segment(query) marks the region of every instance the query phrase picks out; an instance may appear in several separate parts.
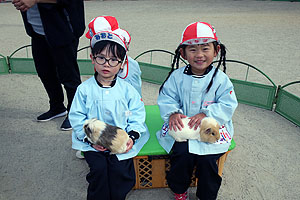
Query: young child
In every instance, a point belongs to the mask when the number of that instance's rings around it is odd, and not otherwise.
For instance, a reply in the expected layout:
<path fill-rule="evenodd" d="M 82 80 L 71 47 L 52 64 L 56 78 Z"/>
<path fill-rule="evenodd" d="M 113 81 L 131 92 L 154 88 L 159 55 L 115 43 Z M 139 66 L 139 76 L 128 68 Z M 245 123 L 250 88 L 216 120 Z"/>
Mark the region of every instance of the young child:
<path fill-rule="evenodd" d="M 125 30 L 120 28 L 117 19 L 113 16 L 99 16 L 94 18 L 89 22 L 88 26 L 88 30 L 86 34 L 85 33 L 86 38 L 91 39 L 97 33 L 103 31 L 111 31 L 123 39 L 126 45 L 127 50 L 128 52 L 129 45 L 131 41 L 131 37 L 129 33 Z M 118 72 L 118 76 L 123 79 L 127 82 L 131 84 L 139 93 L 142 97 L 141 87 L 142 87 L 141 75 L 141 71 L 138 62 L 133 59 L 129 56 L 127 54 L 127 60 L 126 64 L 123 69 L 122 69 Z M 84 159 L 83 153 L 81 151 L 77 151 L 76 153 L 76 157 L 80 159 Z"/>
<path fill-rule="evenodd" d="M 233 133 L 232 116 L 238 104 L 233 88 L 233 85 L 225 73 L 219 70 L 220 65 L 223 64 L 225 72 L 226 53 L 225 46 L 219 42 L 215 29 L 210 24 L 203 22 L 196 22 L 187 26 L 183 32 L 180 45 L 176 49 L 171 71 L 160 89 L 158 100 L 161 116 L 165 123 L 162 130 L 157 132 L 157 137 L 161 145 L 168 153 L 171 152 L 171 168 L 166 178 L 170 188 L 175 194 L 175 199 L 188 199 L 188 195 L 187 191 L 189 187 L 194 167 L 196 167 L 195 175 L 198 179 L 196 196 L 200 199 L 216 199 L 218 191 L 220 187 L 222 178 L 218 174 L 218 168 L 216 162 L 229 148 Z M 212 117 L 216 119 L 221 126 L 220 133 L 222 137 L 218 142 L 212 144 L 201 142 L 197 140 L 189 140 L 186 142 L 176 142 L 168 133 L 168 129 L 181 130 L 183 126 L 181 118 L 190 118 L 188 125 L 196 129 L 200 124 L 203 117 Z M 186 66 L 179 69 L 179 60 L 180 56 L 190 63 Z M 216 67 L 212 66 L 213 59 L 217 56 L 220 51 L 220 59 Z"/>
<path fill-rule="evenodd" d="M 116 18 L 112 16 L 99 16 L 94 18 L 89 22 L 88 27 L 88 31 L 85 36 L 89 39 L 91 39 L 95 33 L 102 31 L 111 31 L 121 37 L 125 42 L 128 52 L 129 45 L 131 41 L 131 37 L 129 33 L 125 30 L 120 28 L 118 22 Z M 127 64 L 118 74 L 118 76 L 123 79 L 127 82 L 131 84 L 139 93 L 141 96 L 141 87 L 142 83 L 141 78 L 141 72 L 140 67 L 137 61 L 136 61 L 129 56 L 127 56 L 128 62 L 127 60 Z"/>
<path fill-rule="evenodd" d="M 117 76 L 119 72 L 126 64 L 127 49 L 123 40 L 117 35 L 109 31 L 104 31 L 95 34 L 91 40 L 91 52 L 90 56 L 95 69 L 95 75 L 81 84 L 77 89 L 70 111 L 69 116 L 70 122 L 73 128 L 72 137 L 72 148 L 83 152 L 86 160 L 90 168 L 90 172 L 88 173 L 86 178 L 89 184 L 87 192 L 87 199 L 90 200 L 100 199 L 105 200 L 119 200 L 124 199 L 135 183 L 135 172 L 132 157 L 136 156 L 149 137 L 149 133 L 145 124 L 145 109 L 141 97 L 132 85 Z M 96 118 L 111 125 L 117 126 L 126 131 L 131 139 L 127 144 L 127 152 L 123 154 L 112 155 L 106 148 L 96 145 L 91 145 L 87 140 L 83 127 L 86 119 Z"/>
<path fill-rule="evenodd" d="M 139 65 L 138 62 L 129 56 L 127 56 L 128 60 L 128 63 L 127 70 L 123 70 L 121 74 L 120 72 L 118 76 L 122 78 L 133 86 L 135 87 L 135 88 L 139 93 L 142 97 L 142 93 L 141 86 L 142 88 L 141 73 L 142 73 Z M 128 50 L 131 40 L 131 38 L 130 34 L 125 30 L 120 28 L 118 29 L 117 29 L 113 32 L 115 33 L 122 36 L 124 39 Z"/>

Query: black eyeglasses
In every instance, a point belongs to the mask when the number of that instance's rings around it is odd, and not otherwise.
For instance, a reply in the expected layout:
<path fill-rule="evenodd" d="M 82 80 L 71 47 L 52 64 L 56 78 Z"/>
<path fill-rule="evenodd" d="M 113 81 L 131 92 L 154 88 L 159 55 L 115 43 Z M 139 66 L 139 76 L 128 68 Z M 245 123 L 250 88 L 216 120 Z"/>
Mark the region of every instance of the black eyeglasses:
<path fill-rule="evenodd" d="M 122 61 L 121 61 L 116 58 L 111 58 L 107 59 L 103 56 L 94 56 L 94 58 L 97 64 L 98 63 L 100 65 L 104 65 L 107 61 L 108 63 L 111 67 L 115 67 L 120 63 L 122 63 Z"/>

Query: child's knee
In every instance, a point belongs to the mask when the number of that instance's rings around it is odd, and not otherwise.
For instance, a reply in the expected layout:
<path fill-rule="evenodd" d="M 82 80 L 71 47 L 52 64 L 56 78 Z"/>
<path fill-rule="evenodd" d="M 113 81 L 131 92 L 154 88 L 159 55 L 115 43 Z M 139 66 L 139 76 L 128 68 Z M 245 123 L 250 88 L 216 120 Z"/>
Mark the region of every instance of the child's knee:
<path fill-rule="evenodd" d="M 172 149 L 172 155 L 177 156 L 185 156 L 189 154 L 188 147 L 188 142 L 175 142 Z"/>

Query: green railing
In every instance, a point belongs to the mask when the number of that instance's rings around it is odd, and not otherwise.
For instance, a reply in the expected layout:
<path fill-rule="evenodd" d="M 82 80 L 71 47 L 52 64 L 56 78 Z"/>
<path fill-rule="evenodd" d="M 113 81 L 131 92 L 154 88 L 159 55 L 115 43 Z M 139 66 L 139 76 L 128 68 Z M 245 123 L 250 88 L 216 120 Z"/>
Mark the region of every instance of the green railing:
<path fill-rule="evenodd" d="M 0 74 L 5 74 L 9 73 L 9 69 L 7 63 L 6 57 L 1 54 L 0 55 Z"/>
<path fill-rule="evenodd" d="M 233 60 L 227 60 L 227 73 L 231 80 L 234 86 L 238 101 L 241 103 L 266 109 L 273 110 L 275 104 L 275 112 L 276 112 L 294 123 L 300 126 L 300 104 L 300 98 L 297 96 L 285 90 L 284 88 L 290 85 L 299 84 L 300 81 L 296 81 L 285 85 L 277 87 L 273 81 L 263 71 L 252 65 L 244 62 Z M 174 53 L 164 50 L 155 49 L 151 50 L 148 50 L 135 57 L 139 64 L 142 72 L 142 80 L 148 82 L 158 84 L 162 84 L 170 71 L 170 67 L 174 57 Z M 33 60 L 30 49 L 32 45 L 26 45 L 15 50 L 11 55 L 6 57 L 0 54 L 0 74 L 15 73 L 32 74 L 36 74 Z M 90 75 L 94 74 L 94 69 L 89 58 L 89 46 L 78 49 L 78 54 L 84 54 L 86 49 L 86 59 L 78 58 L 78 63 L 81 75 Z M 238 67 L 244 68 L 245 72 L 242 77 L 234 77 L 238 74 L 242 74 Z M 187 64 L 182 58 L 179 66 L 183 66 Z M 16 56 L 17 52 L 19 54 L 21 50 L 27 50 L 21 53 L 22 56 Z M 253 71 L 255 72 L 253 76 Z"/>
<path fill-rule="evenodd" d="M 247 63 L 239 61 L 233 60 L 227 60 L 226 64 L 230 63 L 234 63 L 246 68 L 244 79 L 240 79 L 230 78 L 234 86 L 238 101 L 241 103 L 249 105 L 267 109 L 272 110 L 274 102 L 274 98 L 276 93 L 276 86 L 274 83 L 266 74 L 256 67 Z M 168 51 L 155 49 L 146 51 L 140 54 L 135 58 L 139 63 L 142 73 L 142 80 L 153 83 L 158 84 L 162 84 L 165 79 L 170 71 L 170 67 L 174 57 L 174 53 Z M 154 57 L 154 53 L 165 53 L 170 55 L 170 63 L 164 66 L 156 64 L 153 64 Z M 269 84 L 258 83 L 249 81 L 249 74 L 250 70 L 253 70 L 260 74 Z M 146 62 L 143 62 L 139 60 L 142 57 L 148 54 Z M 181 65 L 186 65 L 187 63 L 182 59 Z"/>
<path fill-rule="evenodd" d="M 30 52 L 31 45 L 26 45 L 21 47 L 16 50 L 9 56 L 8 57 L 8 65 L 11 72 L 11 73 L 32 74 L 36 74 L 36 70 L 34 64 L 33 58 L 31 56 L 31 50 Z M 87 50 L 87 56 L 86 54 L 87 59 L 78 59 L 79 70 L 80 70 L 81 75 L 90 75 L 94 74 L 93 67 L 91 62 L 89 58 L 89 52 L 88 54 L 89 46 L 85 46 L 77 51 L 80 52 L 84 50 Z M 16 54 L 22 51 L 22 50 L 26 50 L 25 54 L 27 55 L 24 57 L 16 57 L 15 54 Z"/>
<path fill-rule="evenodd" d="M 299 126 L 300 126 L 300 97 L 297 96 L 289 92 L 284 89 L 285 88 L 288 86 L 294 85 L 296 84 L 300 84 L 300 81 L 295 81 L 282 86 L 279 86 L 278 88 L 276 97 L 276 104 L 275 111 L 287 119 Z"/>
<path fill-rule="evenodd" d="M 31 45 L 26 45 L 24 46 L 23 46 L 14 51 L 11 55 L 8 56 L 8 63 L 9 69 L 11 73 L 32 74 L 36 74 L 36 70 L 34 64 L 33 58 L 31 56 Z M 15 54 L 20 53 L 20 51 L 25 49 L 26 51 L 26 57 L 15 57 Z"/>
<path fill-rule="evenodd" d="M 82 75 L 90 75 L 94 74 L 94 68 L 92 64 L 90 59 L 89 58 L 90 53 L 89 49 L 90 51 L 90 46 L 87 46 L 82 48 L 77 51 L 78 53 L 82 53 L 85 49 L 86 51 L 86 59 L 82 59 L 82 58 L 77 59 L 78 64 L 81 76 Z"/>
<path fill-rule="evenodd" d="M 170 68 L 175 54 L 171 52 L 164 50 L 156 49 L 152 49 L 154 50 L 149 50 L 142 53 L 135 57 L 134 59 L 138 61 L 140 67 L 142 72 L 141 78 L 145 81 L 156 84 L 162 84 L 165 79 L 170 71 Z M 164 59 L 162 60 L 166 60 L 165 65 L 162 65 L 154 64 L 154 53 L 163 54 Z M 186 60 L 181 59 L 181 64 L 187 65 L 188 64 L 184 61 Z M 169 59 L 166 59 L 166 53 L 169 57 Z M 140 60 L 143 55 L 143 61 Z"/>
<path fill-rule="evenodd" d="M 248 63 L 243 62 L 234 60 L 227 60 L 226 62 L 228 70 L 237 71 L 240 69 L 236 67 L 246 67 L 245 76 L 243 80 L 242 78 L 238 79 L 234 78 L 230 74 L 229 76 L 234 86 L 234 88 L 238 101 L 241 103 L 266 109 L 271 110 L 273 109 L 274 100 L 277 88 L 275 84 L 266 74 L 256 67 Z M 257 76 L 261 76 L 260 80 L 263 79 L 262 82 L 266 82 L 269 84 L 263 83 L 259 83 L 248 80 L 249 76 L 250 70 L 254 70 L 257 74 Z M 233 63 L 235 64 L 234 68 L 233 66 L 228 67 L 228 63 Z"/>

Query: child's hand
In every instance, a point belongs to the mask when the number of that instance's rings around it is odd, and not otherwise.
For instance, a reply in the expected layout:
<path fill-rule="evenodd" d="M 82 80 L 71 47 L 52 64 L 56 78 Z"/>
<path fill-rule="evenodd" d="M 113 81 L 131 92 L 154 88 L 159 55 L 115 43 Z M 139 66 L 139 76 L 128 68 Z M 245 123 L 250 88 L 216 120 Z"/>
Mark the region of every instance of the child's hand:
<path fill-rule="evenodd" d="M 108 149 L 100 145 L 92 145 L 92 147 L 99 151 L 104 151 L 108 150 Z"/>
<path fill-rule="evenodd" d="M 192 129 L 193 125 L 194 126 L 194 130 L 195 130 L 199 127 L 197 126 L 200 126 L 201 120 L 205 117 L 207 116 L 203 113 L 199 113 L 201 114 L 194 115 L 194 116 L 189 118 L 190 120 L 188 124 L 191 129 Z"/>
<path fill-rule="evenodd" d="M 126 154 L 131 148 L 132 150 L 133 144 L 133 140 L 130 138 L 127 143 L 127 145 Z"/>
<path fill-rule="evenodd" d="M 182 114 L 178 113 L 174 113 L 176 114 L 172 114 L 169 119 L 169 129 L 172 130 L 173 128 L 176 133 L 177 129 L 178 128 L 181 132 L 182 128 L 184 128 L 184 125 L 181 119 L 184 118 L 186 118 L 186 116 Z"/>

